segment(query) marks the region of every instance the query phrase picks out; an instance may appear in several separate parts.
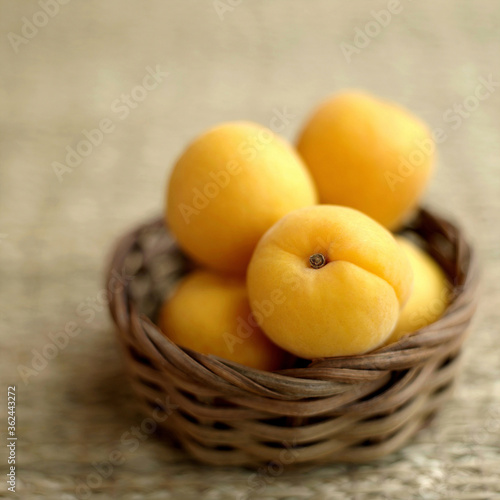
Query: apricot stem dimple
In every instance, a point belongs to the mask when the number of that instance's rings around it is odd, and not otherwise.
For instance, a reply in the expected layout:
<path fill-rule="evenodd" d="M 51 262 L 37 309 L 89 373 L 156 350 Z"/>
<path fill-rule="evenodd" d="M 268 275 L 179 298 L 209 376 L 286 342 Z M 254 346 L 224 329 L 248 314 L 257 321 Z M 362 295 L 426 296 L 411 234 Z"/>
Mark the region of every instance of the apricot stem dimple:
<path fill-rule="evenodd" d="M 316 253 L 316 254 L 311 255 L 309 259 L 309 262 L 312 268 L 317 269 L 324 267 L 326 264 L 326 259 L 324 255 L 320 253 Z"/>

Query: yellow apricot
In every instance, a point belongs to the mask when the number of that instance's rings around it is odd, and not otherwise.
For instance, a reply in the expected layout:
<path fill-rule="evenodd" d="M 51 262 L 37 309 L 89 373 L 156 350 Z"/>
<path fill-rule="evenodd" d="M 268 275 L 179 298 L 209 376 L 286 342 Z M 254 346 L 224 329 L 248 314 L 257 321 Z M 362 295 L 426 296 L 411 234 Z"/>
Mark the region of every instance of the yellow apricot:
<path fill-rule="evenodd" d="M 355 91 L 348 91 L 334 96 L 322 103 L 316 110 L 305 126 L 299 138 L 297 147 L 317 183 L 321 202 L 349 206 L 362 211 L 389 229 L 394 229 L 401 225 L 418 203 L 430 177 L 433 165 L 435 144 L 426 125 L 408 111 L 392 103 L 383 101 L 368 94 Z"/>
<path fill-rule="evenodd" d="M 204 354 L 212 354 L 251 367 L 269 371 L 279 369 L 284 361 L 284 353 L 266 337 L 257 325 L 249 307 L 245 283 L 242 279 L 227 277 L 207 270 L 196 270 L 184 277 L 170 298 L 164 302 L 159 317 L 159 325 L 163 333 L 175 343 L 183 347 L 192 349 Z"/>
<path fill-rule="evenodd" d="M 442 269 L 426 252 L 404 237 L 397 236 L 396 239 L 405 253 L 412 267 L 414 276 L 413 287 L 410 297 L 401 312 L 395 328 L 385 344 L 389 344 L 434 322 L 442 316 L 448 304 L 450 287 L 447 279 Z"/>
<path fill-rule="evenodd" d="M 257 124 L 242 122 L 235 122 L 220 125 L 206 132 L 189 145 L 175 165 L 169 181 L 166 217 L 167 223 L 183 250 L 196 261 L 215 270 L 243 275 L 257 242 L 267 229 L 283 216 L 294 209 L 315 204 L 318 200 L 315 186 L 310 174 L 299 156 L 290 145 L 271 131 Z"/>
<path fill-rule="evenodd" d="M 409 295 L 412 283 L 412 272 L 408 260 L 390 232 L 365 214 L 348 207 L 325 205 L 294 210 L 269 229 L 257 245 L 247 272 L 247 286 L 252 310 L 261 327 L 273 342 L 295 355 L 308 359 L 359 354 L 374 350 L 387 339 L 396 324 L 400 309 Z"/>

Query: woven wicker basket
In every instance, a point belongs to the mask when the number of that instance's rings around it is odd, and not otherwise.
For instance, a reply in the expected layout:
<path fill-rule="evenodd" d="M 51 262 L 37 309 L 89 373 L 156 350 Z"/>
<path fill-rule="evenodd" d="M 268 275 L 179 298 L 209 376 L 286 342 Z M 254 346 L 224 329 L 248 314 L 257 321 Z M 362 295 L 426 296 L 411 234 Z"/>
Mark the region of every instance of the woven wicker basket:
<path fill-rule="evenodd" d="M 423 426 L 449 396 L 458 370 L 461 346 L 475 308 L 477 269 L 470 247 L 457 227 L 425 210 L 421 210 L 407 229 L 421 237 L 427 250 L 444 269 L 453 285 L 451 302 L 444 316 L 433 324 L 394 344 L 366 355 L 318 360 L 275 373 L 260 371 L 218 358 L 179 348 L 167 339 L 153 323 L 162 301 L 177 279 L 190 268 L 190 263 L 182 254 L 160 220 L 145 224 L 123 238 L 116 248 L 107 277 L 111 313 L 116 324 L 134 389 L 148 414 L 168 401 L 178 406 L 162 424 L 198 460 L 209 464 L 253 466 L 274 461 L 278 463 L 366 462 L 396 451 Z"/>

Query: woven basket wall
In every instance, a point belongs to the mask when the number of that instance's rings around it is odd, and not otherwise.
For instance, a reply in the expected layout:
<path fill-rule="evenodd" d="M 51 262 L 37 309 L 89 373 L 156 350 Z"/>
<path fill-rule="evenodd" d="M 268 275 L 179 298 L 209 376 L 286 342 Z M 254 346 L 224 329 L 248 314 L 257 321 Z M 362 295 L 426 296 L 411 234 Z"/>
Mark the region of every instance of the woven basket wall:
<path fill-rule="evenodd" d="M 421 210 L 408 229 L 423 239 L 426 249 L 444 269 L 453 285 L 451 302 L 444 316 L 435 323 L 400 341 L 370 354 L 312 361 L 309 365 L 272 373 L 252 369 L 218 358 L 179 348 L 167 339 L 152 322 L 164 298 L 175 282 L 190 266 L 159 219 L 146 224 L 122 238 L 115 251 L 107 278 L 111 313 L 117 327 L 134 390 L 148 413 L 163 406 L 166 399 L 179 407 L 162 423 L 193 457 L 205 463 L 227 465 L 256 465 L 273 461 L 278 463 L 367 462 L 390 453 L 404 445 L 430 419 L 449 396 L 459 367 L 461 347 L 475 307 L 477 269 L 470 246 L 457 227 L 425 210 Z"/>

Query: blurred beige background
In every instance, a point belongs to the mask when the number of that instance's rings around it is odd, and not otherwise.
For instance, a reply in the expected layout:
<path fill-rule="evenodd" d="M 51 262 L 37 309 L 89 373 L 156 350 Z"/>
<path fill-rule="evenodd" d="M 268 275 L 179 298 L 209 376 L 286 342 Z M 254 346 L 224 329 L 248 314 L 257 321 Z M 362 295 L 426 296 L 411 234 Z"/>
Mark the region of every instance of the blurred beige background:
<path fill-rule="evenodd" d="M 0 326 L 2 395 L 13 384 L 17 385 L 18 499 L 92 499 L 344 499 L 417 498 L 500 499 L 500 340 L 498 335 L 500 263 L 500 66 L 500 4 L 494 0 L 357 1 L 295 0 L 137 1 L 0 0 L 0 32 Z M 161 210 L 168 170 L 187 142 L 210 125 L 226 120 L 249 119 L 268 125 L 277 110 L 293 116 L 283 134 L 293 140 L 310 109 L 326 95 L 343 87 L 361 87 L 406 105 L 435 128 L 444 128 L 448 137 L 440 147 L 440 167 L 425 200 L 435 208 L 460 220 L 477 245 L 483 266 L 482 300 L 466 349 L 465 366 L 456 395 L 434 424 L 401 452 L 375 464 L 359 467 L 333 465 L 264 477 L 263 487 L 252 489 L 252 472 L 241 469 L 214 469 L 193 464 L 185 454 L 151 437 L 132 451 L 120 444 L 121 437 L 141 422 L 129 390 L 102 295 L 104 260 L 116 238 L 127 228 Z M 82 330 L 47 363 L 31 372 L 33 360 L 58 332 L 74 322 Z M 121 450 L 127 459 L 103 480 L 92 465 L 106 460 L 112 450 Z M 80 164 L 56 175 L 54 163 L 65 164 L 68 146 L 89 153 Z M 85 133 L 101 125 L 109 132 L 92 136 L 97 144 L 88 151 L 80 144 Z M 492 81 L 489 95 L 480 102 L 473 98 L 481 79 Z M 5 444 L 5 407 L 2 403 L 0 433 Z M 136 90 L 150 71 L 157 77 L 145 79 L 150 91 Z M 11 497 L 4 480 L 0 484 L 1 497 Z M 396 5 L 390 19 L 379 13 Z M 2 452 L 2 477 L 8 469 Z"/>

